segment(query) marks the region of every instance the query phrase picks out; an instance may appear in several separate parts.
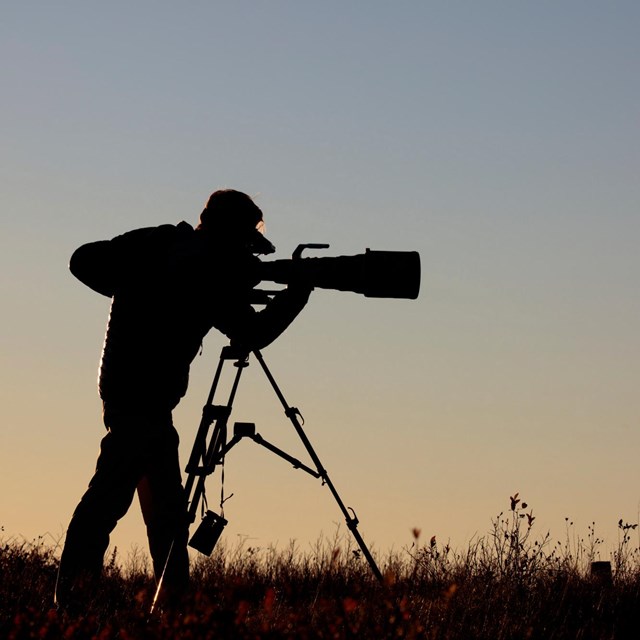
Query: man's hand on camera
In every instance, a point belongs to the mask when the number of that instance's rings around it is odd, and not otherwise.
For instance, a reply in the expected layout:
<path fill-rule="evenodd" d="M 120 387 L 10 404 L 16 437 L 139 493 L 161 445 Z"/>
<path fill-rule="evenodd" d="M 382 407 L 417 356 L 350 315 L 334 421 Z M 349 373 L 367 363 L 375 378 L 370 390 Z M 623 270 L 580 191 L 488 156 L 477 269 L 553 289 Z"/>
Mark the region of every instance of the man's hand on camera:
<path fill-rule="evenodd" d="M 314 286 L 305 278 L 293 271 L 287 285 L 286 291 L 299 300 L 303 300 L 307 301 L 311 293 L 314 289 Z"/>
<path fill-rule="evenodd" d="M 289 282 L 286 289 L 289 293 L 297 298 L 302 299 L 308 299 L 311 293 L 315 288 L 307 282 L 304 282 L 302 279 L 296 282 Z"/>

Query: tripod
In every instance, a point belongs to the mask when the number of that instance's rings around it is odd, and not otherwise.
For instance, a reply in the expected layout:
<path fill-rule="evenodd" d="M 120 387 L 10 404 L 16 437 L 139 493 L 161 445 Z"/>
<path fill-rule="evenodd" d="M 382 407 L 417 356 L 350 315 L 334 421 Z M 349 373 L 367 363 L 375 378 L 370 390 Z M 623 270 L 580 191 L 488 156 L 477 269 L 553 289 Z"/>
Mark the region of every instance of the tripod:
<path fill-rule="evenodd" d="M 254 423 L 235 423 L 232 438 L 227 442 L 228 422 L 243 370 L 249 366 L 249 353 L 227 346 L 222 349 L 210 392 L 207 399 L 186 470 L 189 475 L 185 487 L 189 502 L 188 514 L 190 522 L 194 522 L 200 501 L 204 497 L 206 477 L 214 472 L 216 467 L 224 462 L 225 455 L 244 438 L 248 438 L 292 464 L 294 468 L 301 469 L 327 485 L 344 516 L 348 527 L 377 579 L 382 582 L 382 574 L 357 528 L 359 521 L 353 509 L 346 507 L 302 428 L 300 411 L 296 408 L 289 406 L 258 349 L 251 352 L 260 365 L 309 455 L 315 468 L 308 466 L 264 439 L 256 430 Z M 209 511 L 190 542 L 190 546 L 210 554 L 227 520 Z M 220 380 L 224 364 L 232 360 L 237 369 L 226 405 L 215 405 L 214 399 Z"/>

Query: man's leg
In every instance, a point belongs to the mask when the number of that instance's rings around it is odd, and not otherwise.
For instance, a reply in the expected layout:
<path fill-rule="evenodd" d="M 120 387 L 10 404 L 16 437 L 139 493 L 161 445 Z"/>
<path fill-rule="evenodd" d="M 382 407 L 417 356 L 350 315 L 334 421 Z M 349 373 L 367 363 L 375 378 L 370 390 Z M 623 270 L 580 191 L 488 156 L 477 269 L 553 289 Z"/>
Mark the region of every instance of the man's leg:
<path fill-rule="evenodd" d="M 187 549 L 188 533 L 187 500 L 182 483 L 178 454 L 179 439 L 176 430 L 171 425 L 158 429 L 149 439 L 149 445 L 145 465 L 145 474 L 138 486 L 138 495 L 147 531 L 156 580 L 160 580 L 163 575 L 163 589 L 168 594 L 179 596 L 188 588 L 189 564 Z"/>
<path fill-rule="evenodd" d="M 87 596 L 84 592 L 101 574 L 104 556 L 109 544 L 109 537 L 119 519 L 125 515 L 131 503 L 141 472 L 127 439 L 109 432 L 103 439 L 93 478 L 75 510 L 68 528 L 60 563 L 55 598 L 57 605 L 66 606 Z"/>

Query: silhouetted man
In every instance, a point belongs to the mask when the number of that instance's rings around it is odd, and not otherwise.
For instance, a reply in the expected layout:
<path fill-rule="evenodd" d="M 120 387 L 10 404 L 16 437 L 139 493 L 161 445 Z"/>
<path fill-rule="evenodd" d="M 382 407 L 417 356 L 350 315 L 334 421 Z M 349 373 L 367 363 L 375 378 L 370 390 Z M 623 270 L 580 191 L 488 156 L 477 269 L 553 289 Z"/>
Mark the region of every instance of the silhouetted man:
<path fill-rule="evenodd" d="M 81 282 L 113 300 L 99 370 L 99 390 L 103 405 L 103 417 L 107 432 L 102 441 L 94 476 L 73 515 L 67 531 L 56 589 L 56 600 L 62 607 L 71 605 L 86 596 L 86 589 L 100 575 L 111 532 L 130 506 L 137 488 L 146 527 L 156 580 L 162 575 L 172 543 L 173 547 L 164 575 L 163 587 L 169 593 L 181 594 L 188 582 L 188 529 L 186 497 L 182 484 L 178 455 L 178 435 L 172 423 L 172 411 L 187 391 L 189 368 L 208 331 L 214 327 L 248 350 L 261 349 L 279 336 L 305 306 L 311 290 L 303 285 L 291 286 L 276 295 L 262 311 L 256 312 L 251 305 L 251 290 L 259 282 L 257 253 L 269 253 L 274 249 L 261 234 L 262 213 L 248 195 L 230 189 L 213 192 L 194 230 L 187 222 L 135 230 L 112 239 L 84 245 L 74 252 L 69 269 Z"/>

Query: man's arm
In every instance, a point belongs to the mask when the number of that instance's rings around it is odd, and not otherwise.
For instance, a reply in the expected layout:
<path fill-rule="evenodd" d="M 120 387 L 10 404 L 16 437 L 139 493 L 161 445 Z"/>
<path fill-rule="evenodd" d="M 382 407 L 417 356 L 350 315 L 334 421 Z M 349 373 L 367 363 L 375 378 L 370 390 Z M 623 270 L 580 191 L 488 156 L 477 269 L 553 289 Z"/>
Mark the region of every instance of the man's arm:
<path fill-rule="evenodd" d="M 84 284 L 100 294 L 109 297 L 113 297 L 115 286 L 115 280 L 113 270 L 113 253 L 110 241 L 99 241 L 80 246 L 72 255 L 69 264 L 70 272 Z"/>
<path fill-rule="evenodd" d="M 86 244 L 80 247 L 72 254 L 69 265 L 71 273 L 84 284 L 104 296 L 112 297 L 117 289 L 127 278 L 134 274 L 139 266 L 144 263 L 150 251 L 169 240 L 176 228 L 171 224 L 162 226 L 137 229 L 118 236 L 110 240 L 99 241 Z"/>
<path fill-rule="evenodd" d="M 232 312 L 226 315 L 223 325 L 216 327 L 230 338 L 233 345 L 250 351 L 262 349 L 277 339 L 289 326 L 307 304 L 312 288 L 298 284 L 292 285 L 276 294 L 263 310 L 257 312 L 250 307 L 239 308 L 236 312 Z"/>

